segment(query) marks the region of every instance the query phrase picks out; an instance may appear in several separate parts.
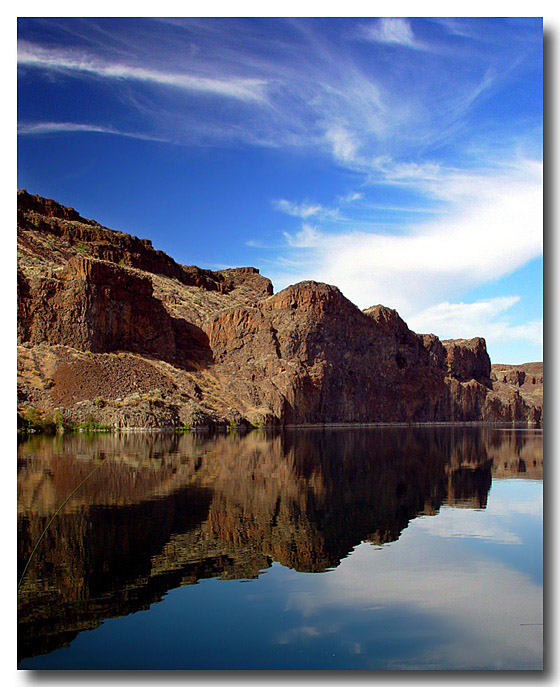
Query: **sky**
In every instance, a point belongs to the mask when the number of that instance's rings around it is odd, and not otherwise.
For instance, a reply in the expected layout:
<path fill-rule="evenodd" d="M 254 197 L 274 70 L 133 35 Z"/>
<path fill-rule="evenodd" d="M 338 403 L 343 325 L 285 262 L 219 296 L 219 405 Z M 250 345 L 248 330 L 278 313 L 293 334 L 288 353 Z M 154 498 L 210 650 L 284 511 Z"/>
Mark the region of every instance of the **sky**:
<path fill-rule="evenodd" d="M 251 264 L 273 280 L 275 291 L 307 278 L 334 284 L 361 309 L 380 303 L 396 309 L 414 331 L 450 338 L 485 337 L 492 362 L 513 363 L 542 360 L 543 276 L 543 24 L 540 18 L 368 18 L 278 19 L 18 18 L 18 188 L 55 199 L 106 226 L 148 239 L 179 262 L 214 269 Z"/>

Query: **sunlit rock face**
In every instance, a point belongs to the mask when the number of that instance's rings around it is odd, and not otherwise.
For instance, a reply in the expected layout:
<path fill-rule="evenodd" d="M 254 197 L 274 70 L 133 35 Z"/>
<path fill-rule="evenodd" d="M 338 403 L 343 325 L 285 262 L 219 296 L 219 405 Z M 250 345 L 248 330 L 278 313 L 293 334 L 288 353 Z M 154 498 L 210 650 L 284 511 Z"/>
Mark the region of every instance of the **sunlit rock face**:
<path fill-rule="evenodd" d="M 271 282 L 251 266 L 213 272 L 179 264 L 144 240 L 106 228 L 51 200 L 18 191 L 18 413 L 37 408 L 45 417 L 60 407 L 67 421 L 78 424 L 89 419 L 119 427 L 231 426 L 333 423 L 476 421 L 540 421 L 542 417 L 542 372 L 492 366 L 482 338 L 441 341 L 433 334 L 414 334 L 396 312 L 380 304 L 361 311 L 334 286 L 307 280 L 274 294 Z"/>
<path fill-rule="evenodd" d="M 538 468 L 531 467 L 535 459 L 542 473 L 542 444 L 529 434 L 512 435 L 475 428 L 378 428 L 374 431 L 300 430 L 278 434 L 261 432 L 212 438 L 203 435 L 137 434 L 103 435 L 92 439 L 79 434 L 62 440 L 35 437 L 18 446 L 18 567 L 21 572 L 42 532 L 63 500 L 95 467 L 100 466 L 54 519 L 30 564 L 18 593 L 20 657 L 43 653 L 70 642 L 80 630 L 94 627 L 104 618 L 128 614 L 159 600 L 170 589 L 211 577 L 226 579 L 254 578 L 275 561 L 301 572 L 322 572 L 336 567 L 363 540 L 377 546 L 396 541 L 413 518 L 437 514 L 442 505 L 484 509 L 493 474 L 509 476 L 503 463 L 508 455 L 508 466 L 526 464 L 528 476 L 538 478 Z"/>

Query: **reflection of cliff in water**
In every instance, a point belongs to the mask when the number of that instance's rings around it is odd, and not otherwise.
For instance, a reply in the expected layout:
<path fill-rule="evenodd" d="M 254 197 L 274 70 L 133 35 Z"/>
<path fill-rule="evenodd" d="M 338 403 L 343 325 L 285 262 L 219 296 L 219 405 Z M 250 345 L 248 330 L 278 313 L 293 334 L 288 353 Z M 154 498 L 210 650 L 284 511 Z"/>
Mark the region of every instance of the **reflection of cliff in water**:
<path fill-rule="evenodd" d="M 395 540 L 417 514 L 435 514 L 442 504 L 484 509 L 491 481 L 493 458 L 511 465 L 518 461 L 542 463 L 542 437 L 475 428 L 379 428 L 367 430 L 304 430 L 215 438 L 171 435 L 77 436 L 62 440 L 36 439 L 19 445 L 18 500 L 19 549 L 18 562 L 21 571 L 33 547 L 56 508 L 102 457 L 105 462 L 54 520 L 33 559 L 19 593 L 19 657 L 48 652 L 71 641 L 79 631 L 96 627 L 102 619 L 134 612 L 159 600 L 170 589 L 206 578 L 238 579 L 256 577 L 275 560 L 301 571 L 321 572 L 333 567 L 363 540 L 379 545 Z"/>

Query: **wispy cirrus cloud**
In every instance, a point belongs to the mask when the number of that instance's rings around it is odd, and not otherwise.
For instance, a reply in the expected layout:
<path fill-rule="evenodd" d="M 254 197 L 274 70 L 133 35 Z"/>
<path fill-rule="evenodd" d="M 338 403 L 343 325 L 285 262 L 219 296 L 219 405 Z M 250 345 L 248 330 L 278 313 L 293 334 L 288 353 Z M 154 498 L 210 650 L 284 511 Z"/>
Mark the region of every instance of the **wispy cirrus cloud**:
<path fill-rule="evenodd" d="M 322 237 L 317 228 L 307 224 L 303 224 L 301 230 L 292 235 L 286 232 L 284 234 L 286 240 L 291 247 L 296 248 L 315 248 L 319 246 Z"/>
<path fill-rule="evenodd" d="M 525 331 L 508 321 L 508 308 L 492 314 L 463 301 L 464 290 L 501 278 L 542 253 L 542 162 L 542 111 L 526 104 L 538 101 L 538 80 L 542 71 L 542 29 L 537 22 L 405 18 L 349 19 L 332 23 L 323 19 L 133 19 L 23 19 L 19 43 L 20 85 L 29 87 L 29 112 L 21 112 L 20 136 L 95 133 L 163 141 L 178 145 L 265 148 L 307 154 L 341 182 L 330 197 L 312 183 L 295 199 L 286 186 L 266 195 L 278 199 L 271 207 L 287 216 L 276 234 L 245 242 L 251 249 L 275 248 L 275 286 L 311 277 L 339 285 L 349 298 L 363 307 L 379 302 L 398 308 L 403 316 L 439 326 L 441 331 L 452 331 L 459 316 L 477 318 L 486 329 L 531 339 L 539 322 L 527 322 Z M 33 99 L 33 79 L 42 79 L 63 95 L 71 78 L 72 99 L 65 99 L 63 108 Z M 103 107 L 91 108 L 91 102 L 101 94 Z"/>
<path fill-rule="evenodd" d="M 338 202 L 342 204 L 352 203 L 359 200 L 363 199 L 364 195 L 363 193 L 353 191 L 341 196 L 337 197 Z"/>
<path fill-rule="evenodd" d="M 339 214 L 338 208 L 328 208 L 316 203 L 312 203 L 306 202 L 298 203 L 283 199 L 272 200 L 274 209 L 294 217 L 305 219 L 310 217 L 331 218 L 336 218 Z"/>
<path fill-rule="evenodd" d="M 325 137 L 327 142 L 331 144 L 334 157 L 341 162 L 346 163 L 354 161 L 358 153 L 359 145 L 354 135 L 350 134 L 348 129 L 342 126 L 332 126 L 327 129 Z"/>
<path fill-rule="evenodd" d="M 36 135 L 64 133 L 98 133 L 114 135 L 145 140 L 164 142 L 164 139 L 156 137 L 140 132 L 134 132 L 117 130 L 110 127 L 84 123 L 62 122 L 23 122 L 18 124 L 17 135 L 31 136 Z"/>
<path fill-rule="evenodd" d="M 352 30 L 367 26 L 372 46 L 392 45 L 409 48 L 392 70 L 375 58 L 364 64 L 347 32 L 338 36 L 320 31 L 316 20 L 277 20 L 272 34 L 260 29 L 260 25 L 246 20 L 147 20 L 140 26 L 132 19 L 118 24 L 104 20 L 40 20 L 51 32 L 55 26 L 80 38 L 81 44 L 68 47 L 66 42 L 42 44 L 22 34 L 18 44 L 18 63 L 23 68 L 106 84 L 127 83 L 128 92 L 118 92 L 119 106 L 114 112 L 126 114 L 125 104 L 141 114 L 146 132 L 176 143 L 203 141 L 205 145 L 238 142 L 258 146 L 310 148 L 331 156 L 342 167 L 368 174 L 378 155 L 387 155 L 403 162 L 469 131 L 471 110 L 481 97 L 504 85 L 508 72 L 501 64 L 511 64 L 506 39 L 474 51 L 475 67 L 456 69 L 453 51 L 457 37 L 442 28 L 437 35 L 437 45 L 446 44 L 450 51 L 444 57 L 431 53 L 432 43 L 417 39 L 411 20 L 388 17 L 368 24 L 355 20 Z M 155 86 L 165 87 L 170 94 L 181 93 L 186 99 L 155 99 L 143 90 Z M 200 96 L 223 98 L 231 107 L 211 110 L 202 106 Z M 431 49 L 424 62 L 413 62 L 410 53 L 424 57 L 427 45 Z M 422 69 L 422 80 L 415 76 L 416 69 Z M 116 130 L 128 130 L 116 122 Z M 439 26 L 426 21 L 425 26 Z"/>
<path fill-rule="evenodd" d="M 186 73 L 174 73 L 121 63 L 105 61 L 96 56 L 74 50 L 45 48 L 26 41 L 18 41 L 18 65 L 48 70 L 55 70 L 89 75 L 105 79 L 119 79 L 136 81 L 172 87 L 183 90 L 220 96 L 246 101 L 266 102 L 266 80 L 254 78 L 214 78 Z"/>
<path fill-rule="evenodd" d="M 415 36 L 409 21 L 403 18 L 381 18 L 376 21 L 360 27 L 359 36 L 364 39 L 388 45 L 401 46 L 418 50 L 426 50 L 430 47 L 418 40 Z"/>

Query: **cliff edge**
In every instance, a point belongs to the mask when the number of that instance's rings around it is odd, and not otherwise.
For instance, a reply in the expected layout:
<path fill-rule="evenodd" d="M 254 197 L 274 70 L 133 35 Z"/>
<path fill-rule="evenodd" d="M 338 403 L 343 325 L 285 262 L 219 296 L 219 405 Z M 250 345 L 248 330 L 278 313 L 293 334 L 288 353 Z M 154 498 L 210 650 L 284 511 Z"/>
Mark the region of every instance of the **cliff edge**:
<path fill-rule="evenodd" d="M 20 191 L 18 195 L 18 416 L 34 411 L 46 417 L 55 413 L 69 423 L 95 422 L 120 427 L 262 426 L 305 423 L 493 421 L 542 421 L 542 367 L 491 365 L 483 338 L 440 341 L 434 334 L 414 334 L 395 310 L 379 305 L 361 311 L 334 286 L 305 280 L 274 295 L 271 282 L 252 267 L 214 271 L 179 264 L 146 240 L 106 228 L 55 201 Z"/>

